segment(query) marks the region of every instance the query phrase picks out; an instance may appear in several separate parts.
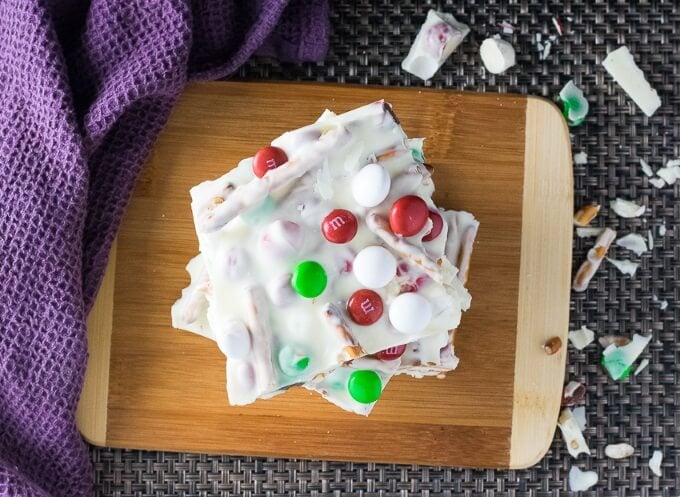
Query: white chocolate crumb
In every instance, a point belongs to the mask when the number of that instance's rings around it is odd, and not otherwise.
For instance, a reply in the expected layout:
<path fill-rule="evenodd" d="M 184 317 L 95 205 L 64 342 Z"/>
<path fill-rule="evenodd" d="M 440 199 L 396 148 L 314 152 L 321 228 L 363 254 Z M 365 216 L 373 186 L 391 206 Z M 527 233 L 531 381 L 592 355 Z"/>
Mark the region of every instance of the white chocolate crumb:
<path fill-rule="evenodd" d="M 620 198 L 616 198 L 615 200 L 610 202 L 610 206 L 613 211 L 618 215 L 625 218 L 633 218 L 641 216 L 646 211 L 646 206 L 637 204 L 633 202 Z"/>
<path fill-rule="evenodd" d="M 650 166 L 643 158 L 639 159 L 640 165 L 642 171 L 646 176 L 651 177 L 654 175 L 653 171 Z"/>
<path fill-rule="evenodd" d="M 655 450 L 652 456 L 649 461 L 648 465 L 651 470 L 656 476 L 660 477 L 662 476 L 661 465 L 663 458 L 663 453 L 659 450 Z"/>
<path fill-rule="evenodd" d="M 597 484 L 598 480 L 598 474 L 594 471 L 581 471 L 577 466 L 572 466 L 569 473 L 569 489 L 574 492 L 585 491 Z"/>
<path fill-rule="evenodd" d="M 616 245 L 631 251 L 638 255 L 638 256 L 647 251 L 648 247 L 646 241 L 641 235 L 633 233 L 629 234 L 616 240 Z"/>
<path fill-rule="evenodd" d="M 654 248 L 654 243 L 653 234 L 651 229 L 648 229 L 647 234 L 647 242 L 649 250 L 653 250 Z"/>
<path fill-rule="evenodd" d="M 573 331 L 568 332 L 568 338 L 574 347 L 579 350 L 583 350 L 587 346 L 594 341 L 595 333 L 584 325 L 579 330 Z"/>
<path fill-rule="evenodd" d="M 664 237 L 666 235 L 667 229 L 665 224 L 661 224 L 658 228 L 659 235 L 660 237 Z"/>
<path fill-rule="evenodd" d="M 650 178 L 648 182 L 657 188 L 662 188 L 664 187 L 666 183 L 664 179 L 662 178 Z"/>
<path fill-rule="evenodd" d="M 479 54 L 486 69 L 493 74 L 500 74 L 516 64 L 516 57 L 514 48 L 510 43 L 504 40 L 493 37 L 494 38 L 488 38 L 482 42 Z"/>
<path fill-rule="evenodd" d="M 560 36 L 563 35 L 563 28 L 561 24 L 557 18 L 556 17 L 552 17 L 552 22 L 555 27 L 557 31 Z"/>
<path fill-rule="evenodd" d="M 628 260 L 624 260 L 614 259 L 607 257 L 608 262 L 614 265 L 618 270 L 624 274 L 631 275 L 629 276 L 634 276 L 640 264 Z"/>
<path fill-rule="evenodd" d="M 588 157 L 587 153 L 583 152 L 579 152 L 575 154 L 574 153 L 573 160 L 574 164 L 579 165 L 583 165 L 587 164 Z"/>
<path fill-rule="evenodd" d="M 650 361 L 649 360 L 645 358 L 640 363 L 634 372 L 634 376 L 638 375 L 648 366 Z"/>
<path fill-rule="evenodd" d="M 660 302 L 660 310 L 664 311 L 665 310 L 667 309 L 669 304 L 667 300 L 664 300 Z"/>
<path fill-rule="evenodd" d="M 506 34 L 513 34 L 514 32 L 514 26 L 510 23 L 509 22 L 504 20 L 500 23 L 499 27 L 501 27 L 503 33 Z"/>
<path fill-rule="evenodd" d="M 589 238 L 599 236 L 604 230 L 604 228 L 590 227 L 576 227 L 576 233 L 579 238 Z"/>
<path fill-rule="evenodd" d="M 656 174 L 660 178 L 664 180 L 667 184 L 672 185 L 674 184 L 676 180 L 680 178 L 680 166 L 674 165 L 668 165 L 672 163 L 670 162 L 663 167 L 658 170 Z"/>
<path fill-rule="evenodd" d="M 542 51 L 540 55 L 540 60 L 546 61 L 549 56 L 551 52 L 552 44 L 550 41 L 546 41 L 544 45 Z"/>
<path fill-rule="evenodd" d="M 622 459 L 630 457 L 634 454 L 634 448 L 630 444 L 624 443 L 620 443 L 618 444 L 610 444 L 605 447 L 605 455 L 612 459 Z"/>

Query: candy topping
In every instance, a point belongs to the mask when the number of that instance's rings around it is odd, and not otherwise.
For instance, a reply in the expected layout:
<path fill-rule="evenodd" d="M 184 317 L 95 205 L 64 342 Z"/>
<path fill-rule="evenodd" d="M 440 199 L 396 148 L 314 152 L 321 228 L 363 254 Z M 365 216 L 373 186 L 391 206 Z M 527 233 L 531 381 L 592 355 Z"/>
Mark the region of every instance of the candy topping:
<path fill-rule="evenodd" d="M 348 300 L 347 305 L 347 311 L 354 322 L 360 325 L 365 326 L 375 323 L 383 315 L 383 303 L 379 294 L 372 290 L 364 289 L 356 291 Z"/>
<path fill-rule="evenodd" d="M 262 178 L 269 170 L 277 168 L 288 161 L 288 158 L 285 152 L 280 148 L 272 146 L 266 146 L 257 152 L 254 157 L 252 166 L 253 172 L 258 178 Z"/>
<path fill-rule="evenodd" d="M 216 341 L 219 348 L 225 356 L 231 359 L 244 359 L 248 354 L 251 347 L 251 340 L 250 333 L 242 322 L 237 320 L 229 320 L 220 329 L 216 330 Z"/>
<path fill-rule="evenodd" d="M 382 390 L 382 383 L 380 378 L 377 373 L 371 370 L 357 370 L 350 375 L 347 386 L 350 396 L 356 401 L 363 404 L 368 404 L 377 401 L 381 394 Z"/>
<path fill-rule="evenodd" d="M 352 212 L 342 209 L 333 209 L 324 219 L 321 226 L 323 235 L 329 242 L 339 244 L 346 243 L 352 240 L 357 233 L 358 225 L 357 219 Z"/>
<path fill-rule="evenodd" d="M 397 200 L 391 207 L 389 217 L 390 227 L 394 234 L 405 236 L 412 236 L 421 231 L 427 222 L 429 215 L 429 211 L 427 205 L 423 199 L 414 195 L 407 195 Z"/>
<path fill-rule="evenodd" d="M 421 240 L 425 242 L 429 242 L 433 240 L 438 237 L 441 232 L 443 228 L 443 220 L 441 216 L 438 212 L 434 211 L 429 211 L 429 218 L 433 224 L 432 229 Z"/>
<path fill-rule="evenodd" d="M 325 271 L 319 263 L 314 261 L 303 261 L 297 265 L 291 279 L 291 284 L 297 293 L 303 297 L 308 298 L 314 298 L 322 294 L 327 284 L 327 276 Z"/>
<path fill-rule="evenodd" d="M 381 203 L 387 196 L 389 192 L 391 184 L 391 179 L 389 174 L 382 165 L 373 163 L 365 166 L 356 174 L 352 181 L 351 187 L 353 196 L 356 202 L 363 207 L 374 207 Z"/>
<path fill-rule="evenodd" d="M 432 315 L 431 305 L 429 301 L 417 293 L 403 293 L 396 297 L 391 304 L 389 310 L 389 319 L 394 328 L 401 333 L 410 334 L 415 334 L 421 332 L 430 322 Z"/>
<path fill-rule="evenodd" d="M 378 352 L 374 355 L 379 359 L 385 361 L 389 361 L 397 359 L 401 357 L 405 353 L 407 346 L 404 344 L 401 345 L 393 346 Z"/>
<path fill-rule="evenodd" d="M 288 376 L 295 377 L 304 371 L 309 366 L 310 358 L 289 346 L 285 346 L 279 351 L 278 358 L 279 366 L 282 372 Z"/>
<path fill-rule="evenodd" d="M 380 246 L 370 246 L 361 250 L 354 259 L 353 266 L 353 273 L 357 279 L 363 286 L 374 289 L 383 287 L 389 283 L 396 276 L 397 263 L 395 257 L 387 250 Z"/>

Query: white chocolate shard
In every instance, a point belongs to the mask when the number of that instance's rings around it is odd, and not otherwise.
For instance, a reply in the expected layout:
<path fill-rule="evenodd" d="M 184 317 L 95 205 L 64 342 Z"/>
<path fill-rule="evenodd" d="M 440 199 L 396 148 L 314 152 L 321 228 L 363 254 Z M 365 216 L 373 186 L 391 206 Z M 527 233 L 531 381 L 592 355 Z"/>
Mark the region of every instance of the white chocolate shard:
<path fill-rule="evenodd" d="M 639 161 L 642 172 L 647 176 L 650 177 L 654 176 L 654 172 L 650 166 L 644 159 L 640 158 Z"/>
<path fill-rule="evenodd" d="M 581 471 L 577 466 L 572 466 L 569 472 L 569 489 L 573 492 L 586 491 L 598 483 L 598 474 L 594 471 Z"/>
<path fill-rule="evenodd" d="M 568 338 L 574 347 L 579 350 L 583 350 L 587 346 L 594 341 L 595 333 L 584 325 L 579 330 L 573 331 L 568 332 Z"/>
<path fill-rule="evenodd" d="M 632 55 L 626 46 L 622 46 L 608 54 L 602 64 L 607 71 L 647 116 L 652 116 L 661 105 L 661 101 L 656 91 L 651 86 L 646 79 L 644 74 L 637 65 Z"/>
<path fill-rule="evenodd" d="M 651 470 L 656 476 L 661 477 L 662 475 L 661 465 L 663 460 L 663 453 L 659 450 L 655 450 L 652 456 L 649 461 L 648 465 Z"/>
<path fill-rule="evenodd" d="M 659 235 L 660 237 L 664 237 L 666 235 L 667 231 L 666 225 L 665 224 L 661 224 L 658 228 Z"/>
<path fill-rule="evenodd" d="M 500 74 L 516 64 L 516 55 L 513 46 L 508 42 L 499 38 L 491 37 L 483 41 L 480 47 L 480 56 L 484 65 L 488 71 L 494 74 Z"/>
<path fill-rule="evenodd" d="M 590 450 L 576 421 L 570 408 L 564 408 L 559 415 L 558 426 L 560 428 L 568 450 L 572 457 L 577 458 L 580 453 L 590 454 Z"/>
<path fill-rule="evenodd" d="M 634 454 L 634 448 L 630 444 L 624 443 L 617 444 L 610 444 L 606 446 L 604 450 L 606 456 L 612 459 L 622 459 L 630 457 Z"/>
<path fill-rule="evenodd" d="M 588 160 L 588 156 L 587 153 L 583 152 L 579 152 L 575 154 L 574 153 L 573 160 L 574 164 L 577 165 L 586 165 Z"/>
<path fill-rule="evenodd" d="M 576 274 L 572 286 L 573 290 L 578 292 L 585 291 L 590 281 L 602 262 L 611 244 L 616 239 L 616 231 L 606 228 L 598 237 L 594 247 L 589 250 L 586 259 L 582 264 Z"/>
<path fill-rule="evenodd" d="M 631 233 L 621 238 L 617 239 L 615 243 L 617 245 L 633 252 L 639 256 L 648 250 L 647 244 L 645 240 L 640 234 Z"/>
<path fill-rule="evenodd" d="M 650 362 L 647 358 L 643 359 L 635 370 L 633 374 L 635 375 L 633 376 L 637 376 L 648 367 Z"/>
<path fill-rule="evenodd" d="M 619 198 L 618 198 L 610 202 L 610 206 L 613 211 L 618 215 L 625 218 L 633 218 L 641 216 L 646 211 L 646 206 L 637 204 L 633 202 Z"/>
<path fill-rule="evenodd" d="M 615 259 L 607 257 L 607 261 L 614 265 L 621 273 L 631 276 L 634 276 L 639 266 L 639 263 L 636 263 L 629 260 L 623 260 Z"/>
<path fill-rule="evenodd" d="M 673 185 L 677 179 L 680 179 L 680 166 L 671 166 L 667 165 L 659 169 L 656 173 L 663 181 L 669 185 Z"/>
<path fill-rule="evenodd" d="M 666 183 L 664 179 L 660 178 L 650 178 L 648 182 L 657 188 L 662 188 L 664 187 Z"/>
<path fill-rule="evenodd" d="M 654 242 L 653 233 L 651 229 L 648 229 L 647 232 L 647 243 L 649 250 L 653 250 L 654 248 Z"/>
<path fill-rule="evenodd" d="M 587 238 L 596 237 L 600 235 L 604 230 L 604 228 L 590 227 L 576 227 L 576 235 L 580 238 Z"/>
<path fill-rule="evenodd" d="M 468 26 L 458 21 L 451 14 L 429 10 L 425 22 L 420 29 L 407 56 L 401 63 L 402 69 L 424 80 L 430 79 L 437 71 L 454 50 L 459 46 L 470 31 Z"/>

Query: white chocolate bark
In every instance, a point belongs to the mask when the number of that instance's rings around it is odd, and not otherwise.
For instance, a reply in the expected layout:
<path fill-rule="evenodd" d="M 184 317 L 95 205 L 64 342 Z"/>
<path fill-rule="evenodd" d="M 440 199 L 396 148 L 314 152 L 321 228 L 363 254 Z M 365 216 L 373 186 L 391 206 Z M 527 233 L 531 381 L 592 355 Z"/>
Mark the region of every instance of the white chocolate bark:
<path fill-rule="evenodd" d="M 432 77 L 451 54 L 462 42 L 470 30 L 468 26 L 457 21 L 453 15 L 446 13 L 430 10 L 424 23 L 420 29 L 407 56 L 402 63 L 402 69 L 424 80 L 428 80 Z"/>
<path fill-rule="evenodd" d="M 173 325 L 219 341 L 222 351 L 238 351 L 238 357 L 228 357 L 227 386 L 230 404 L 241 405 L 279 393 L 288 387 L 309 382 L 363 356 L 399 345 L 438 335 L 439 357 L 448 344 L 449 330 L 456 329 L 462 312 L 470 306 L 470 297 L 458 277 L 458 270 L 446 256 L 452 246 L 455 259 L 465 252 L 458 245 L 472 242 L 474 235 L 468 225 L 477 225 L 471 215 L 439 211 L 445 221 L 442 232 L 429 243 L 421 240 L 433 227 L 430 219 L 414 237 L 396 237 L 389 230 L 389 209 L 397 199 L 410 194 L 421 197 L 432 212 L 437 209 L 431 199 L 434 186 L 429 172 L 417 159 L 422 160 L 421 141 L 407 139 L 387 103 L 379 101 L 338 116 L 327 110 L 316 123 L 284 134 L 271 143 L 285 151 L 289 161 L 259 178 L 252 173 L 252 159 L 246 159 L 223 177 L 200 184 L 191 190 L 194 217 L 203 266 L 195 260 L 187 267 L 193 281 L 173 308 Z M 364 327 L 353 322 L 346 309 L 348 298 L 363 287 L 351 268 L 356 253 L 369 246 L 384 246 L 398 261 L 397 274 L 385 286 L 373 289 L 381 296 L 385 311 L 375 323 Z M 414 291 L 429 302 L 433 314 L 427 325 L 415 332 L 399 332 L 388 322 L 390 303 L 404 291 Z M 358 171 L 368 164 L 378 164 L 389 176 L 389 190 L 385 199 L 373 207 L 359 206 L 351 185 Z M 302 261 L 315 261 L 322 266 L 328 279 L 324 291 L 315 298 L 304 298 L 291 287 L 291 274 Z M 347 244 L 330 243 L 321 234 L 322 219 L 335 209 L 350 210 L 358 219 L 358 232 Z M 245 338 L 229 334 L 247 328 Z M 462 257 L 465 278 L 470 258 Z M 433 344 L 428 349 L 428 358 L 435 355 Z M 462 215 L 468 226 L 454 221 Z M 398 360 L 388 377 L 400 366 Z"/>

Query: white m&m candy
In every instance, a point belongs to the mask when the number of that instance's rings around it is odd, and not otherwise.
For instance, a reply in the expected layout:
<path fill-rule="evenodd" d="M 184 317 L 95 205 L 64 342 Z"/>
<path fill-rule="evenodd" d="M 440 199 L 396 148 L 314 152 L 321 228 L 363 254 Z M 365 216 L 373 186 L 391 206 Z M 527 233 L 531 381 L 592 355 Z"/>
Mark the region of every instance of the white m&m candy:
<path fill-rule="evenodd" d="M 361 250 L 354 259 L 353 266 L 353 272 L 358 281 L 365 287 L 374 289 L 383 287 L 389 283 L 396 275 L 397 263 L 395 258 L 389 251 L 382 247 L 378 246 L 370 246 Z"/>
<path fill-rule="evenodd" d="M 389 319 L 392 325 L 397 331 L 407 334 L 413 334 L 421 332 L 430 323 L 432 316 L 432 309 L 429 301 L 417 293 L 403 293 L 395 298 L 390 306 L 389 313 Z"/>
<path fill-rule="evenodd" d="M 363 207 L 374 207 L 381 203 L 389 194 L 391 183 L 391 179 L 389 174 L 382 165 L 373 163 L 365 166 L 354 176 L 351 186 L 353 196 L 356 202 Z"/>
<path fill-rule="evenodd" d="M 216 341 L 218 346 L 222 353 L 230 359 L 244 359 L 248 354 L 251 347 L 251 340 L 250 333 L 242 322 L 237 320 L 227 321 L 223 326 L 216 330 Z"/>

